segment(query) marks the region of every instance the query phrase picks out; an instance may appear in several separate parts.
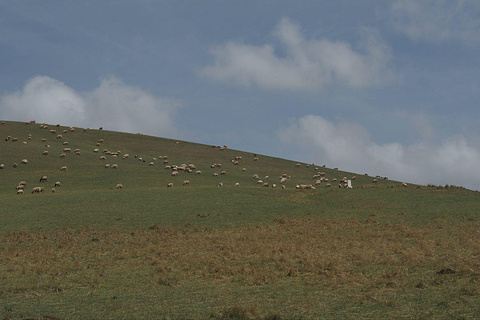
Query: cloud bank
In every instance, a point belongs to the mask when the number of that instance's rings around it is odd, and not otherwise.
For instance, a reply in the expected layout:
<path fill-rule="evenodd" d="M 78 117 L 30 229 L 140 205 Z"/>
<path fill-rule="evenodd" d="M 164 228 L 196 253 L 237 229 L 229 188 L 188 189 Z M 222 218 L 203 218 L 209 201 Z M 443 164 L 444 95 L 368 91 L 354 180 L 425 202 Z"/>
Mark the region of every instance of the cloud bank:
<path fill-rule="evenodd" d="M 376 175 L 388 176 L 393 179 L 403 181 L 422 184 L 448 184 L 461 185 L 474 190 L 480 189 L 480 147 L 471 145 L 464 136 L 456 136 L 437 144 L 422 142 L 409 145 L 403 145 L 399 143 L 391 143 L 380 145 L 372 141 L 367 130 L 358 124 L 346 123 L 333 123 L 319 116 L 313 115 L 308 115 L 295 121 L 288 127 L 279 131 L 280 139 L 287 144 L 296 144 L 301 143 L 301 149 L 304 155 L 314 158 L 316 164 L 326 164 L 330 167 L 336 166 L 343 170 Z"/>
<path fill-rule="evenodd" d="M 171 136 L 175 131 L 172 118 L 177 105 L 174 101 L 158 98 L 138 88 L 126 85 L 120 80 L 114 77 L 110 77 L 102 79 L 98 88 L 87 92 L 78 92 L 59 81 L 46 76 L 36 76 L 28 81 L 22 90 L 2 95 L 0 99 L 0 118 L 8 120 L 15 120 L 19 121 L 34 120 L 38 122 L 55 123 L 74 126 L 95 128 L 101 126 L 105 129 L 164 136 Z"/>
<path fill-rule="evenodd" d="M 371 29 L 363 29 L 357 51 L 349 43 L 340 41 L 306 39 L 300 30 L 299 26 L 284 17 L 278 25 L 274 33 L 282 45 L 286 56 L 279 56 L 273 46 L 268 44 L 257 46 L 233 42 L 228 43 L 214 47 L 211 51 L 215 58 L 214 64 L 204 68 L 199 72 L 205 76 L 218 81 L 226 81 L 245 86 L 256 85 L 266 89 L 301 91 L 318 91 L 330 84 L 339 84 L 351 87 L 364 87 L 382 84 L 394 79 L 393 73 L 389 66 L 391 58 L 390 50 L 381 40 L 377 32 Z"/>
<path fill-rule="evenodd" d="M 398 0 L 392 5 L 391 9 L 394 16 L 395 26 L 398 31 L 405 34 L 415 40 L 423 40 L 429 42 L 440 42 L 450 40 L 461 41 L 465 43 L 477 43 L 480 41 L 478 35 L 480 31 L 480 6 L 478 1 L 472 0 Z"/>

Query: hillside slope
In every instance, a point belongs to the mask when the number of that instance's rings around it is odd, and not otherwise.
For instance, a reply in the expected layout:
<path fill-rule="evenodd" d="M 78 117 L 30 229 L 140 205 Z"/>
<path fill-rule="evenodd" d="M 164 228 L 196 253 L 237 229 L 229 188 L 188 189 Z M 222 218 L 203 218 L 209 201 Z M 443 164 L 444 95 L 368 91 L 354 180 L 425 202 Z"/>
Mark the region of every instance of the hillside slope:
<path fill-rule="evenodd" d="M 265 319 L 480 318 L 480 273 L 480 193 L 461 188 L 409 185 L 373 177 L 234 150 L 135 134 L 47 125 L 6 122 L 0 126 L 0 192 L 0 306 L 3 318 L 68 319 Z M 191 173 L 178 169 L 178 176 L 172 176 L 172 166 L 195 165 Z M 353 189 L 339 188 L 339 180 L 352 177 Z M 314 184 L 316 189 L 296 190 L 296 184 Z M 16 194 L 20 181 L 27 183 L 23 194 Z M 288 177 L 283 190 L 279 179 L 284 173 Z M 33 187 L 44 187 L 44 193 L 31 193 Z M 264 188 L 257 180 L 270 183 Z"/>

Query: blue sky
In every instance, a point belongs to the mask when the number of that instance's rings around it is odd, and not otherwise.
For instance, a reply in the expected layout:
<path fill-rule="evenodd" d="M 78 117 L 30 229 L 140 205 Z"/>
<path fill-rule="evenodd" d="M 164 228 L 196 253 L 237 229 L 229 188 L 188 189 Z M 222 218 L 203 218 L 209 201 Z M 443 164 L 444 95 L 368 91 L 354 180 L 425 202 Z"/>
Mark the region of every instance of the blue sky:
<path fill-rule="evenodd" d="M 361 173 L 378 174 L 407 182 L 461 185 L 480 190 L 480 63 L 480 2 L 471 0 L 337 1 L 0 1 L 0 118 L 7 120 L 28 120 L 142 133 L 209 144 L 227 144 L 232 148 L 349 170 Z"/>

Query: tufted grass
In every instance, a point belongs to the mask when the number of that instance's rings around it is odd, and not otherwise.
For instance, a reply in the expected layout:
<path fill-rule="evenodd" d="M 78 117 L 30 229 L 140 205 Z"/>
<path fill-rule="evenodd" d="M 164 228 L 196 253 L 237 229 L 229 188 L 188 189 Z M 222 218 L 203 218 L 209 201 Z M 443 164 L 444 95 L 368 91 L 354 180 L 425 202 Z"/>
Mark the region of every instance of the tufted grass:
<path fill-rule="evenodd" d="M 294 190 L 296 183 L 313 183 L 314 166 L 295 167 L 295 162 L 258 155 L 258 162 L 251 153 L 147 136 L 94 130 L 69 132 L 60 140 L 37 124 L 8 122 L 0 127 L 0 163 L 7 165 L 0 173 L 0 314 L 5 319 L 37 318 L 105 319 L 280 319 L 439 318 L 466 319 L 479 317 L 480 241 L 479 193 L 456 187 L 445 188 L 410 185 L 404 189 L 398 181 L 382 180 L 372 185 L 373 177 L 358 174 L 352 190 L 319 187 L 315 190 Z M 194 163 L 203 174 L 198 176 L 181 172 L 179 177 L 172 177 L 159 161 L 149 167 L 150 159 L 166 154 L 170 164 Z M 251 177 L 255 172 L 280 186 L 278 176 L 283 173 L 290 175 L 286 190 L 263 188 Z M 128 160 L 108 156 L 106 160 L 98 160 L 103 153 L 93 153 L 94 148 L 130 153 Z M 352 177 L 353 173 L 321 168 L 329 178 Z M 70 154 L 64 159 L 58 158 L 67 140 L 71 149 L 82 149 L 81 155 Z M 16 195 L 15 186 L 22 180 L 27 181 L 26 194 Z M 45 185 L 45 194 L 30 194 L 31 187 Z M 49 156 L 41 156 L 46 144 L 39 140 L 47 137 Z M 49 192 L 56 180 L 62 183 L 55 194 Z M 119 169 L 104 169 L 105 163 L 118 163 Z M 237 167 L 229 161 L 236 156 L 243 156 Z M 18 142 L 2 141 L 8 135 L 19 138 Z M 228 171 L 226 176 L 212 177 L 213 172 Z M 48 175 L 47 183 L 38 182 L 41 175 Z M 222 168 L 209 168 L 212 163 L 222 163 Z M 123 190 L 114 190 L 117 183 L 124 184 Z M 181 186 L 184 179 L 192 181 L 189 186 Z M 94 145 L 101 138 L 105 140 L 99 148 Z M 135 153 L 145 159 L 145 163 L 134 158 Z M 24 157 L 30 162 L 26 165 L 19 164 Z M 215 187 L 221 180 L 225 187 Z M 172 181 L 175 188 L 165 188 Z M 48 129 L 64 130 L 51 125 Z M 67 172 L 59 171 L 66 164 Z"/>

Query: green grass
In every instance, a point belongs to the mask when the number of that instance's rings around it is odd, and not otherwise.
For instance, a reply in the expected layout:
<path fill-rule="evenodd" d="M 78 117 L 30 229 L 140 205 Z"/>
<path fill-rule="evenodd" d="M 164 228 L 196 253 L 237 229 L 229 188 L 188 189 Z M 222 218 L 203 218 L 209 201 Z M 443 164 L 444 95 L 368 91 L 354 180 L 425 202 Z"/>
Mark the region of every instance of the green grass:
<path fill-rule="evenodd" d="M 6 165 L 0 172 L 0 314 L 3 318 L 146 319 L 309 319 L 409 318 L 466 319 L 480 317 L 479 299 L 480 249 L 480 193 L 456 187 L 401 186 L 400 182 L 380 179 L 374 184 L 373 177 L 302 164 L 298 168 L 295 162 L 259 155 L 257 162 L 251 153 L 141 135 L 94 130 L 67 132 L 60 140 L 48 131 L 56 128 L 57 134 L 68 128 L 51 126 L 46 130 L 34 124 L 7 122 L 0 129 L 0 162 Z M 295 184 L 314 183 L 313 175 L 323 170 L 329 179 L 357 176 L 353 189 L 325 188 L 325 181 L 315 190 L 295 190 Z M 160 155 L 168 157 L 168 164 L 195 164 L 201 175 L 181 173 L 173 178 L 161 159 L 148 164 Z M 70 153 L 61 160 L 64 140 L 72 150 L 81 149 L 81 155 Z M 130 154 L 128 160 L 104 154 L 103 149 Z M 253 176 L 278 185 L 277 189 L 260 187 Z M 278 177 L 284 173 L 290 176 L 286 190 L 281 190 Z M 24 195 L 17 195 L 15 188 L 22 179 L 27 182 Z M 33 186 L 45 186 L 45 194 L 30 194 Z M 19 138 L 17 142 L 2 141 L 8 135 Z M 61 182 L 55 193 L 49 192 L 56 180 Z M 105 169 L 105 163 L 120 165 L 118 169 Z M 454 274 L 438 274 L 441 269 L 455 270 Z M 231 159 L 242 156 L 238 166 L 232 164 Z M 48 182 L 38 182 L 42 175 L 48 175 Z M 214 163 L 222 163 L 222 168 L 209 168 Z M 99 148 L 95 145 L 99 139 L 105 139 Z M 190 186 L 182 186 L 183 180 L 190 180 Z M 59 170 L 62 166 L 68 166 L 66 173 Z M 26 158 L 29 163 L 23 166 L 20 161 Z M 118 182 L 125 187 L 116 191 Z M 175 183 L 173 188 L 166 187 L 169 182 Z"/>

